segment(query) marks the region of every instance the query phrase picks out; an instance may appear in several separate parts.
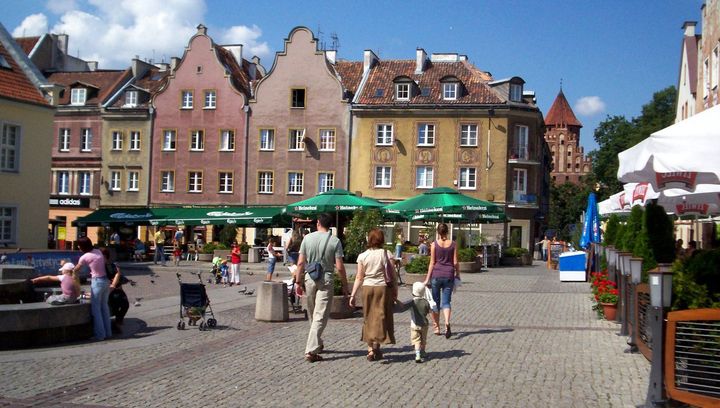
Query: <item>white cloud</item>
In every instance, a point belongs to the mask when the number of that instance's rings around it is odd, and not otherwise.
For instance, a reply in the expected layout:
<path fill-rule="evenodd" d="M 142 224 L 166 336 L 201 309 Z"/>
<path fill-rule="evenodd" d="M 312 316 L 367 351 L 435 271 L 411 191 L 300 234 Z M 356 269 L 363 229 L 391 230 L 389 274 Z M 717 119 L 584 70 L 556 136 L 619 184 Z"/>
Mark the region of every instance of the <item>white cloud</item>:
<path fill-rule="evenodd" d="M 262 31 L 256 24 L 251 27 L 241 25 L 231 27 L 224 32 L 221 36 L 221 44 L 243 44 L 243 54 L 244 58 L 249 59 L 255 56 L 261 57 L 261 58 L 269 56 L 270 50 L 266 42 L 258 42 L 258 38 L 262 36 Z"/>
<path fill-rule="evenodd" d="M 44 14 L 40 13 L 38 14 L 33 14 L 25 18 L 20 25 L 13 30 L 12 35 L 14 37 L 24 37 L 39 36 L 48 32 L 48 23 L 47 18 Z"/>
<path fill-rule="evenodd" d="M 156 62 L 168 62 L 172 56 L 181 57 L 189 40 L 196 32 L 197 25 L 201 23 L 208 25 L 204 20 L 207 9 L 206 0 L 49 0 L 46 4 L 49 10 L 60 14 L 57 21 L 49 31 L 55 33 L 65 33 L 69 35 L 69 53 L 82 59 L 98 61 L 100 68 L 127 68 L 136 55 L 145 60 L 152 59 Z M 227 29 L 219 28 L 215 31 L 209 30 L 208 34 L 218 43 L 243 43 L 245 57 L 270 55 L 268 44 L 259 40 L 263 31 L 255 25 L 251 27 L 234 26 Z M 13 36 L 36 35 L 48 32 L 48 23 L 46 15 L 38 14 L 27 17 L 13 32 Z"/>
<path fill-rule="evenodd" d="M 46 8 L 55 14 L 62 14 L 66 12 L 74 10 L 78 8 L 77 4 L 75 0 L 48 0 L 46 3 Z"/>
<path fill-rule="evenodd" d="M 606 106 L 605 102 L 598 96 L 585 96 L 577 100 L 574 107 L 575 111 L 584 116 L 593 116 L 605 112 Z"/>

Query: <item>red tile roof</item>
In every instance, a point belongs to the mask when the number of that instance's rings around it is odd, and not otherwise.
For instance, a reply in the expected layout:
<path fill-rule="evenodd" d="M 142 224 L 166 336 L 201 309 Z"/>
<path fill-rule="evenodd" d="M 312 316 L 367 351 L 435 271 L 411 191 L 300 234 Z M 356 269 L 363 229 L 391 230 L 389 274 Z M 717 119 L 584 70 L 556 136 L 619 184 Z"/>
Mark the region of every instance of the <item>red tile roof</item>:
<path fill-rule="evenodd" d="M 575 126 L 582 127 L 582 125 L 576 117 L 573 111 L 563 93 L 561 89 L 560 91 L 548 112 L 545 118 L 545 122 L 546 126 L 557 126 L 561 127 L 566 126 Z"/>
<path fill-rule="evenodd" d="M 98 71 L 78 72 L 62 72 L 52 73 L 48 78 L 48 82 L 62 86 L 65 88 L 59 100 L 58 105 L 70 105 L 71 89 L 72 84 L 82 83 L 90 85 L 98 89 L 98 92 L 89 92 L 87 96 L 86 105 L 97 105 L 106 100 L 110 93 L 115 91 L 119 80 L 128 71 L 124 70 L 96 70 Z"/>
<path fill-rule="evenodd" d="M 506 102 L 487 84 L 493 79 L 488 73 L 479 70 L 467 61 L 451 62 L 434 62 L 426 61 L 424 72 L 415 75 L 416 60 L 388 60 L 378 62 L 372 69 L 358 101 L 360 104 L 375 105 L 395 104 L 400 105 L 412 104 L 429 105 L 501 104 Z M 394 80 L 399 77 L 407 77 L 414 81 L 417 85 L 409 101 L 395 101 Z M 463 89 L 456 100 L 443 100 L 442 94 L 441 78 L 454 77 L 461 82 Z M 427 88 L 428 96 L 422 96 L 422 89 Z M 377 96 L 376 91 L 381 88 L 383 91 L 381 96 Z"/>
<path fill-rule="evenodd" d="M 336 71 L 340 77 L 344 87 L 354 95 L 357 91 L 359 85 L 362 78 L 363 70 L 363 62 L 359 61 L 337 61 L 334 66 Z"/>
<path fill-rule="evenodd" d="M 40 39 L 39 35 L 38 37 L 25 37 L 15 38 L 16 41 L 27 56 L 28 56 Z"/>
<path fill-rule="evenodd" d="M 221 63 L 223 64 L 230 73 L 233 86 L 240 91 L 249 97 L 250 95 L 250 80 L 249 73 L 250 63 L 246 60 L 242 59 L 242 68 L 237 62 L 231 52 L 219 45 L 215 45 L 216 54 Z M 262 77 L 258 69 L 256 73 L 258 80 Z"/>
<path fill-rule="evenodd" d="M 10 66 L 10 69 L 0 67 L 0 97 L 3 97 L 20 101 L 44 105 L 49 105 L 39 90 L 38 90 L 18 64 L 11 56 L 4 46 L 0 42 L 0 54 L 7 62 Z"/>
<path fill-rule="evenodd" d="M 134 88 L 144 90 L 151 94 L 155 93 L 165 82 L 168 75 L 169 75 L 169 70 L 162 71 L 158 68 L 150 68 L 143 76 L 135 80 L 132 85 Z M 115 100 L 112 106 L 118 108 L 123 107 L 125 103 L 125 98 L 122 96 Z M 138 107 L 146 107 L 149 103 L 149 99 L 140 98 L 138 105 Z M 121 85 L 128 81 L 130 77 L 124 77 L 119 85 Z M 127 74 L 131 74 L 131 70 L 127 70 Z"/>

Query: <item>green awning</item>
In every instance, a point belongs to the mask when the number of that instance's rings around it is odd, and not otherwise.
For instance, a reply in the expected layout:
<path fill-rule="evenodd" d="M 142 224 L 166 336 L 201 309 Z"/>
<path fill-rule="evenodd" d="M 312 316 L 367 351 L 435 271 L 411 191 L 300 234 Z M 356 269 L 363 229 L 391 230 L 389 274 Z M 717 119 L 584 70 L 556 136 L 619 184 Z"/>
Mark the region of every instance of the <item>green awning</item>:
<path fill-rule="evenodd" d="M 351 213 L 359 209 L 370 209 L 374 208 L 379 209 L 385 205 L 376 200 L 371 198 L 358 196 L 351 192 L 343 189 L 333 189 L 309 198 L 289 205 L 285 207 L 285 212 L 290 214 L 309 215 L 314 215 L 322 213 Z"/>
<path fill-rule="evenodd" d="M 103 208 L 95 211 L 86 216 L 77 218 L 72 225 L 83 227 L 88 226 L 95 226 L 126 225 L 130 226 L 141 225 L 150 225 L 150 220 L 156 217 L 152 209 L 146 208 Z"/>
<path fill-rule="evenodd" d="M 189 208 L 154 208 L 153 212 L 158 216 L 150 220 L 151 225 L 217 225 L 234 224 L 238 226 L 252 226 L 290 225 L 290 219 L 281 215 L 282 207 L 191 207 Z"/>

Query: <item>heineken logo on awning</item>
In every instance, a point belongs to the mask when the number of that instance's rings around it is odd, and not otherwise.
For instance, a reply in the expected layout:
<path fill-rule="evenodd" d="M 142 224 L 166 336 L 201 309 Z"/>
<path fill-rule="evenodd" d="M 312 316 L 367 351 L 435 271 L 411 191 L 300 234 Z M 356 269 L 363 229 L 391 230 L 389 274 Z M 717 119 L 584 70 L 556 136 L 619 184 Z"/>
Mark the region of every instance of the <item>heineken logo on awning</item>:
<path fill-rule="evenodd" d="M 297 206 L 296 205 L 295 210 L 300 211 L 315 211 L 317 210 L 317 206 L 315 205 L 300 205 L 302 206 Z"/>
<path fill-rule="evenodd" d="M 149 218 L 153 216 L 153 214 L 148 212 L 144 214 L 131 214 L 122 212 L 120 213 L 114 213 L 109 215 L 110 218 L 117 219 L 142 219 Z"/>
<path fill-rule="evenodd" d="M 486 206 L 472 205 L 468 205 L 463 207 L 463 209 L 467 211 L 487 211 L 488 209 L 488 207 Z"/>
<path fill-rule="evenodd" d="M 207 213 L 207 216 L 212 217 L 240 217 L 252 215 L 253 213 L 248 211 L 244 212 L 238 212 L 218 211 L 212 211 Z"/>
<path fill-rule="evenodd" d="M 440 207 L 435 207 L 433 208 L 426 208 L 420 209 L 416 212 L 421 213 L 430 213 L 441 212 L 444 210 Z"/>
<path fill-rule="evenodd" d="M 482 219 L 490 219 L 499 220 L 503 217 L 502 216 L 501 214 L 480 214 L 479 218 L 480 217 Z"/>
<path fill-rule="evenodd" d="M 359 208 L 359 206 L 349 205 L 340 205 L 335 207 L 335 210 L 341 211 L 344 210 L 354 210 Z"/>

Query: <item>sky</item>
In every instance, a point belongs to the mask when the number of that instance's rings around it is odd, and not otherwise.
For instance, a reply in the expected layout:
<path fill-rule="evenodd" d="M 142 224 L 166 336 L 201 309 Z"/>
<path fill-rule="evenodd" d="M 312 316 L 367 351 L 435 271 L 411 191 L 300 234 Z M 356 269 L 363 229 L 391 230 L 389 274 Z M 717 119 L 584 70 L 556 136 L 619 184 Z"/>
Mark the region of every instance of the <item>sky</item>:
<path fill-rule="evenodd" d="M 255 1 L 233 0 L 0 0 L 0 21 L 13 36 L 37 36 L 48 32 L 69 34 L 69 53 L 84 59 L 98 61 L 101 68 L 126 69 L 133 57 L 160 62 L 180 56 L 199 23 L 208 27 L 208 34 L 218 44 L 244 44 L 243 55 L 247 58 L 258 55 L 266 69 L 270 70 L 276 51 L 282 51 L 287 34 L 296 26 L 305 26 L 330 47 L 334 35 L 338 40 L 338 59 L 362 60 L 363 51 L 370 48 L 382 59 L 414 59 L 418 46 L 429 54 L 450 52 L 466 55 L 475 66 L 499 79 L 520 75 L 526 82 L 525 89 L 535 91 L 540 110 L 546 114 L 561 87 L 582 125 L 581 143 L 586 152 L 598 148 L 593 139 L 594 128 L 609 116 L 622 115 L 629 119 L 640 114 L 642 106 L 651 100 L 653 93 L 672 85 L 677 86 L 683 22 L 701 20 L 700 7 L 704 0 L 606 0 L 600 1 L 552 0 L 539 1 L 531 0 L 354 0 L 350 1 L 286 0 Z"/>

